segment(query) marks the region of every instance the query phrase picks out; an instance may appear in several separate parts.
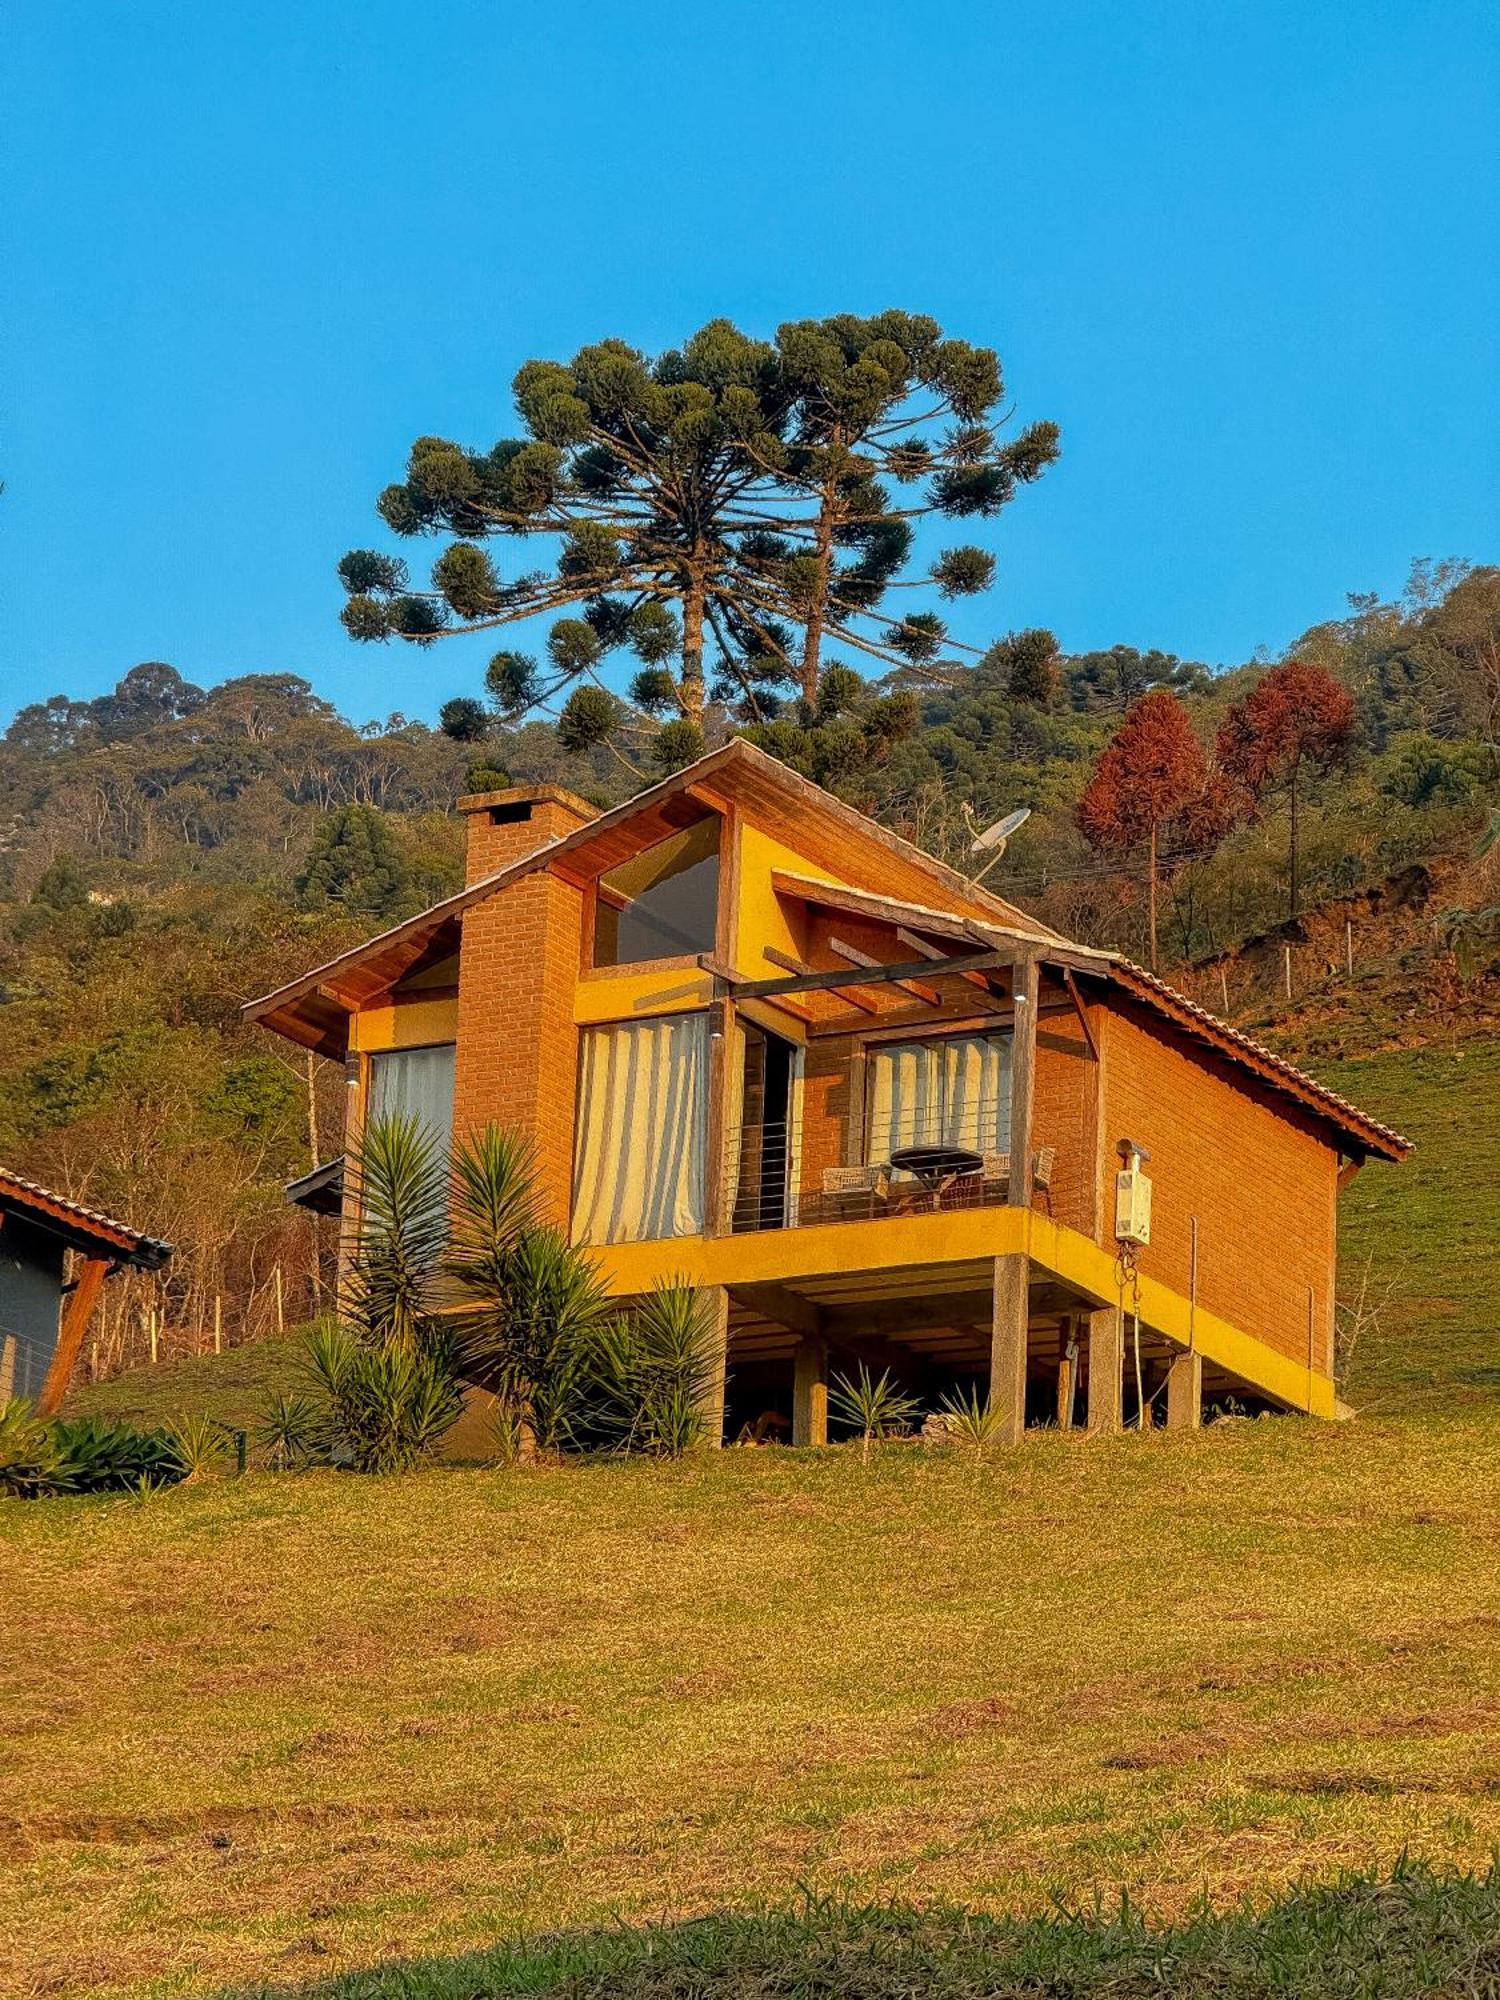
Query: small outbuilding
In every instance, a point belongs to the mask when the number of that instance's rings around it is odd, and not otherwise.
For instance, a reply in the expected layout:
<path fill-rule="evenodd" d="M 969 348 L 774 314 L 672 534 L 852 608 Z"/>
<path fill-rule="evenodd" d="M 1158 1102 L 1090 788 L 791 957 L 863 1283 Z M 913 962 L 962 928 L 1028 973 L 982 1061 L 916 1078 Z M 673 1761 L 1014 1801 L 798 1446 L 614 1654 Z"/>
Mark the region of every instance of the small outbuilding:
<path fill-rule="evenodd" d="M 169 1260 L 173 1247 L 0 1168 L 0 1406 L 13 1397 L 28 1397 L 40 1415 L 52 1415 L 62 1402 L 105 1280 L 122 1269 L 158 1270 Z"/>

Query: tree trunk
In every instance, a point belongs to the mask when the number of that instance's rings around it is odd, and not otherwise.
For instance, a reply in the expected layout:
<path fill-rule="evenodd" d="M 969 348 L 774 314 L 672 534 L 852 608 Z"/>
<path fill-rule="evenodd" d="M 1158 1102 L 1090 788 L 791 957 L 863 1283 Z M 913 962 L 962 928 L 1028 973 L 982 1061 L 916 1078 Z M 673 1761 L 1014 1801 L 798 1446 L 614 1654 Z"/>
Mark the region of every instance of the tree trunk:
<path fill-rule="evenodd" d="M 1149 959 L 1151 971 L 1156 972 L 1158 964 L 1157 908 L 1157 851 L 1158 833 L 1156 824 L 1153 820 L 1149 835 L 1148 858 L 1148 910 L 1149 932 Z"/>
<path fill-rule="evenodd" d="M 801 665 L 801 689 L 803 701 L 811 708 L 816 706 L 821 669 L 821 640 L 825 622 L 832 569 L 833 527 L 833 504 L 831 496 L 825 493 L 818 518 L 815 549 L 817 565 L 814 593 L 808 608 Z"/>
<path fill-rule="evenodd" d="M 1298 772 L 1294 764 L 1291 774 L 1289 790 L 1290 794 L 1290 920 L 1295 921 L 1299 913 L 1299 888 L 1298 825 Z"/>
<path fill-rule="evenodd" d="M 706 583 L 702 571 L 695 569 L 690 574 L 683 600 L 682 664 L 679 691 L 679 705 L 684 719 L 701 726 L 705 707 L 704 670 L 704 631 L 706 596 Z"/>

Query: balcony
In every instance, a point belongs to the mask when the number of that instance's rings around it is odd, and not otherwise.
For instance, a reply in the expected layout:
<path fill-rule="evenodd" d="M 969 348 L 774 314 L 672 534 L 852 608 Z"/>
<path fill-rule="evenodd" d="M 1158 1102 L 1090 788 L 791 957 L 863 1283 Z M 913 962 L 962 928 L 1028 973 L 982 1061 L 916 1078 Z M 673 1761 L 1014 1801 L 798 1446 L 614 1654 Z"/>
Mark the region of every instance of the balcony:
<path fill-rule="evenodd" d="M 726 1151 L 728 1170 L 722 1211 L 735 1235 L 853 1221 L 879 1221 L 915 1215 L 1009 1205 L 1013 1165 L 1006 1143 L 1009 1127 L 1009 1100 L 976 1100 L 954 1107 L 938 1106 L 872 1118 L 866 1159 L 850 1165 L 813 1165 L 801 1119 L 744 1122 L 729 1133 Z M 1048 1208 L 1056 1155 L 1053 1147 L 1042 1147 L 1032 1156 L 1032 1190 Z"/>

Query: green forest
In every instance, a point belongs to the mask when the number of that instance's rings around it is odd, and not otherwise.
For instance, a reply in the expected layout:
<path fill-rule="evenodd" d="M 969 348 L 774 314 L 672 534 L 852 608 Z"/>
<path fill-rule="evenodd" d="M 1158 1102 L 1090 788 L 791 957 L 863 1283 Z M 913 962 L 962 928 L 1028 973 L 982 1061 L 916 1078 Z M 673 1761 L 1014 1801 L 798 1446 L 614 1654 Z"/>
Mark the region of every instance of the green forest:
<path fill-rule="evenodd" d="M 463 876 L 455 798 L 473 785 L 552 780 L 606 805 L 653 781 L 670 755 L 643 756 L 628 703 L 580 728 L 574 692 L 514 723 L 510 698 L 449 702 L 439 729 L 398 716 L 351 723 L 295 674 L 250 674 L 199 688 L 163 662 L 143 663 L 94 701 L 59 695 L 18 712 L 0 742 L 0 1152 L 5 1164 L 175 1241 L 179 1250 L 163 1279 L 113 1285 L 88 1361 L 97 1376 L 158 1353 L 202 1352 L 218 1319 L 226 1345 L 256 1337 L 319 1306 L 328 1266 L 315 1221 L 282 1203 L 283 1183 L 341 1149 L 342 1074 L 239 1024 L 240 1002 L 454 888 Z M 1480 854 L 1500 790 L 1500 569 L 1420 561 L 1399 601 L 1353 596 L 1343 616 L 1310 627 L 1283 656 L 1223 669 L 1130 645 L 1070 656 L 1045 632 L 1013 633 L 968 662 L 916 673 L 909 660 L 861 674 L 824 660 L 812 702 L 793 696 L 757 721 L 734 688 L 707 688 L 690 749 L 740 730 L 935 854 L 964 868 L 974 829 L 1019 806 L 1032 812 L 987 882 L 1075 937 L 1148 959 L 1153 845 L 1161 972 L 1235 1020 L 1329 1057 L 1346 1052 L 1337 974 L 1398 973 L 1406 1011 L 1461 1027 L 1494 1011 L 1500 946 L 1496 851 Z M 1301 762 L 1249 755 L 1290 663 L 1318 678 L 1330 725 Z M 1362 1038 L 1411 1032 L 1364 994 L 1356 1011 Z M 1304 1020 L 1279 1019 L 1292 966 Z M 1354 929 L 1321 921 L 1327 910 L 1360 912 L 1357 967 Z M 1148 825 L 1135 806 L 1156 785 L 1162 805 Z M 1388 892 L 1418 870 L 1416 899 Z"/>

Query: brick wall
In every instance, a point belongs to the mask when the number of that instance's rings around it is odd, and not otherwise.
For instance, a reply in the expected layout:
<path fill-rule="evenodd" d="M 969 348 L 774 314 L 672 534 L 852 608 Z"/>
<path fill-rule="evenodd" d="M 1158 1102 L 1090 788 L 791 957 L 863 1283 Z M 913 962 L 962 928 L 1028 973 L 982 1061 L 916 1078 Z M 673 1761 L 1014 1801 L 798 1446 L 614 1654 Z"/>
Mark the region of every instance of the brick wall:
<path fill-rule="evenodd" d="M 531 1138 L 536 1148 L 539 1182 L 550 1219 L 565 1227 L 570 1208 L 578 1037 L 573 1017 L 581 950 L 583 898 L 578 888 L 541 872 L 469 908 L 464 915 L 460 956 L 454 1129 L 460 1136 L 491 1122 Z M 552 787 L 535 791 L 492 793 L 460 801 L 469 819 L 469 880 L 474 880 L 577 828 L 593 809 Z"/>
<path fill-rule="evenodd" d="M 1336 1222 L 1337 1151 L 1320 1137 L 1317 1124 L 1286 1099 L 1207 1050 L 1199 1050 L 1149 1013 L 1126 1002 L 1101 1011 L 1105 1080 L 1100 1193 L 1106 1216 L 1112 1218 L 1116 1142 L 1126 1136 L 1147 1147 L 1153 1192 L 1152 1244 L 1141 1253 L 1141 1268 L 1185 1295 L 1189 1289 L 1192 1217 L 1199 1225 L 1198 1298 L 1204 1306 L 1302 1364 L 1309 1358 L 1309 1287 L 1313 1298 L 1313 1365 L 1324 1374 L 1331 1370 Z"/>

